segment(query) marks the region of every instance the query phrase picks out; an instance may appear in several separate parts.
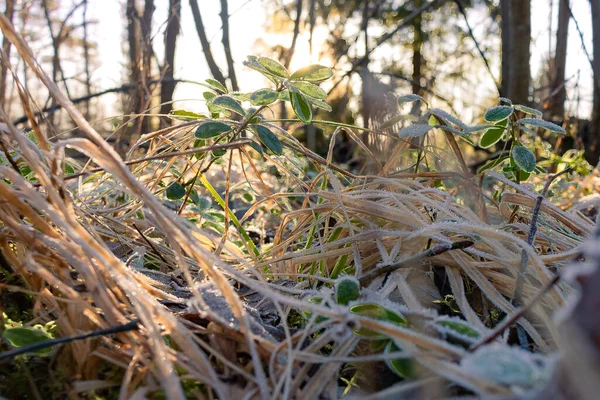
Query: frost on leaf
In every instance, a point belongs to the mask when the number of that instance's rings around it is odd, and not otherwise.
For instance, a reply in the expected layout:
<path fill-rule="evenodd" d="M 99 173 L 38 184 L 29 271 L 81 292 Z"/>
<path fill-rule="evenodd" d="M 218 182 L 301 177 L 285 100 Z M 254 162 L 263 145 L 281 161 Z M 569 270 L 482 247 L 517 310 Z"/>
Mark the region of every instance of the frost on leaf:
<path fill-rule="evenodd" d="M 541 356 L 537 357 L 530 353 L 518 348 L 497 343 L 482 347 L 462 359 L 461 366 L 468 374 L 499 384 L 509 386 L 516 386 L 526 389 L 531 389 L 544 382 L 549 376 L 549 361 Z"/>
<path fill-rule="evenodd" d="M 519 120 L 519 124 L 525 124 L 545 129 L 549 131 L 558 133 L 562 134 L 566 134 L 566 130 L 560 126 L 550 122 L 539 119 L 531 118 L 524 118 Z"/>
<path fill-rule="evenodd" d="M 400 138 L 416 137 L 424 135 L 428 132 L 434 128 L 428 124 L 414 124 L 400 130 L 399 135 Z"/>

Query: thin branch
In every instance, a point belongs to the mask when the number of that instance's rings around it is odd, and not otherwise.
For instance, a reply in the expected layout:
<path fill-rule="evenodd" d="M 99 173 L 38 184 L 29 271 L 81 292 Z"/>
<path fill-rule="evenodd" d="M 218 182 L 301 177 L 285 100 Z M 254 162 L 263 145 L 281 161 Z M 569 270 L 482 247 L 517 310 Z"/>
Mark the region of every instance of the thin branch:
<path fill-rule="evenodd" d="M 448 0 L 433 0 L 426 3 L 408 15 L 392 30 L 381 36 L 371 48 L 361 57 L 353 61 L 350 69 L 344 73 L 336 83 L 332 87 L 329 91 L 331 94 L 339 84 L 348 76 L 357 71 L 358 67 L 364 63 L 369 58 L 370 54 L 374 51 L 381 45 L 391 38 L 399 31 L 412 23 L 412 21 L 433 6 L 441 2 L 441 4 L 445 3 Z"/>
<path fill-rule="evenodd" d="M 299 28 L 300 24 L 303 5 L 303 0 L 297 0 L 296 7 L 296 17 L 294 23 L 292 42 L 290 47 L 286 53 L 284 61 L 284 66 L 288 69 L 295 52 L 295 48 L 297 40 L 299 33 Z"/>
<path fill-rule="evenodd" d="M 38 342 L 30 345 L 20 347 L 1 353 L 0 354 L 0 360 L 5 359 L 51 347 L 72 342 L 100 336 L 104 336 L 118 333 L 130 331 L 139 329 L 139 321 L 136 319 L 128 323 L 104 329 L 94 331 L 84 334 L 60 338 Z"/>
<path fill-rule="evenodd" d="M 197 33 L 199 37 L 201 44 L 203 52 L 210 70 L 213 77 L 223 85 L 226 86 L 225 78 L 216 63 L 214 59 L 206 33 L 200 12 L 197 0 L 189 0 L 189 2 L 192 12 Z"/>
<path fill-rule="evenodd" d="M 508 317 L 489 334 L 471 347 L 469 350 L 474 351 L 480 347 L 489 343 L 499 336 L 508 328 L 518 320 L 528 311 L 554 286 L 560 281 L 560 275 L 557 274 L 544 286 L 528 304 L 522 307 L 509 317 Z"/>
<path fill-rule="evenodd" d="M 90 100 L 97 97 L 112 93 L 118 93 L 125 92 L 137 86 L 137 83 L 129 83 L 117 87 L 104 90 L 100 92 L 94 93 L 73 99 L 70 99 L 72 103 L 76 104 Z M 37 118 L 38 117 L 45 113 L 47 116 L 63 108 L 61 104 L 56 104 L 56 105 L 45 107 L 34 114 Z M 169 79 L 155 80 L 157 79 L 148 81 L 149 85 L 168 82 L 179 83 L 197 83 L 193 81 L 177 79 Z M 29 118 L 25 115 L 24 115 L 13 121 L 13 124 L 20 124 L 26 122 Z"/>
<path fill-rule="evenodd" d="M 593 71 L 594 67 L 592 59 L 592 58 L 585 45 L 585 42 L 584 37 L 577 20 L 575 17 L 569 4 L 566 4 L 567 7 L 570 15 L 575 25 L 580 38 L 582 48 Z"/>
<path fill-rule="evenodd" d="M 382 266 L 360 277 L 359 280 L 361 286 L 366 286 L 374 279 L 380 275 L 395 271 L 401 268 L 411 265 L 424 259 L 439 255 L 451 250 L 464 249 L 472 246 L 475 242 L 468 240 L 463 240 L 450 243 L 438 244 L 424 251 L 406 259 L 401 260 L 395 263 Z"/>
<path fill-rule="evenodd" d="M 175 84 L 172 80 L 174 79 L 175 49 L 176 51 L 177 40 L 180 30 L 181 4 L 181 0 L 169 0 L 169 14 L 166 29 L 164 35 L 165 50 L 164 55 L 164 64 L 163 68 L 165 72 L 165 78 L 170 79 L 171 82 L 161 82 L 161 114 L 167 114 L 172 110 L 172 106 L 171 102 L 173 98 L 173 94 L 175 89 Z"/>
<path fill-rule="evenodd" d="M 552 182 L 557 178 L 564 174 L 569 173 L 573 168 L 568 168 L 560 172 L 549 177 L 536 201 L 533 211 L 527 241 L 528 245 L 532 247 L 537 231 L 537 222 L 541 208 L 542 203 Z M 526 269 L 528 262 L 528 256 L 526 251 L 522 248 L 521 255 L 521 262 L 516 282 L 515 289 L 512 301 L 512 304 L 518 306 L 521 304 L 521 300 Z"/>
<path fill-rule="evenodd" d="M 467 27 L 469 34 L 475 45 L 480 55 L 491 78 L 500 94 L 500 88 L 498 83 L 495 78 L 488 61 L 476 38 L 475 39 L 474 33 L 468 20 L 466 12 L 460 0 L 453 0 L 459 9 L 459 11 L 462 15 Z"/>
<path fill-rule="evenodd" d="M 221 10 L 220 15 L 222 23 L 222 42 L 225 54 L 228 67 L 228 76 L 232 86 L 232 91 L 239 91 L 239 88 L 235 71 L 234 61 L 232 55 L 229 34 L 229 25 L 228 4 L 228 0 L 221 0 Z"/>

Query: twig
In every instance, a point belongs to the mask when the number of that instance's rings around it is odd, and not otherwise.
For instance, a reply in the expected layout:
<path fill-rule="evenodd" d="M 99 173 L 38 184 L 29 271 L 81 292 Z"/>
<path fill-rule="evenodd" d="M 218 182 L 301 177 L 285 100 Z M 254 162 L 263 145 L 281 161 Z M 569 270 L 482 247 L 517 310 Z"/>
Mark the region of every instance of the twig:
<path fill-rule="evenodd" d="M 395 271 L 401 268 L 408 266 L 424 259 L 442 254 L 450 250 L 455 250 L 468 248 L 474 244 L 474 242 L 470 240 L 464 240 L 451 243 L 438 244 L 432 247 L 431 248 L 406 259 L 402 260 L 392 264 L 385 265 L 370 272 L 359 278 L 359 282 L 361 286 L 366 286 L 374 279 L 380 275 Z"/>
<path fill-rule="evenodd" d="M 586 47 L 584 37 L 577 20 L 574 15 L 570 6 L 568 3 L 568 0 L 563 0 L 561 1 L 565 1 L 570 15 L 575 25 L 580 38 L 582 49 L 583 49 L 592 70 L 594 69 L 594 65 L 592 59 L 592 58 Z"/>
<path fill-rule="evenodd" d="M 357 70 L 357 68 L 365 62 L 373 51 L 374 51 L 382 44 L 394 36 L 397 32 L 410 24 L 413 20 L 433 6 L 440 2 L 444 3 L 446 0 L 432 0 L 415 10 L 403 19 L 394 29 L 380 37 L 372 47 L 361 57 L 353 61 L 350 70 L 346 71 L 327 93 L 332 93 L 335 89 L 344 79 Z"/>
<path fill-rule="evenodd" d="M 475 45 L 484 63 L 486 68 L 490 75 L 499 93 L 500 92 L 500 88 L 495 78 L 488 61 L 478 42 L 475 37 L 472 29 L 468 20 L 466 12 L 460 0 L 454 0 L 459 9 L 459 10 L 463 17 L 465 22 L 468 29 L 469 34 Z"/>
<path fill-rule="evenodd" d="M 152 249 L 162 261 L 166 264 L 168 264 L 168 261 L 163 257 L 161 253 L 151 241 L 144 234 L 138 227 L 134 222 L 132 225 L 135 229 L 140 235 L 143 239 Z M 161 271 L 159 272 L 166 272 L 166 270 L 162 271 L 163 268 L 161 266 Z"/>
<path fill-rule="evenodd" d="M 106 94 L 125 92 L 137 86 L 137 83 L 129 83 L 117 87 L 108 89 L 95 93 L 72 99 L 71 98 L 71 103 L 78 104 Z M 38 117 L 45 113 L 49 115 L 61 109 L 63 105 L 59 104 L 55 104 L 55 105 L 42 108 L 42 109 L 34 114 L 37 118 Z M 159 83 L 198 83 L 193 81 L 177 79 L 156 79 L 148 81 L 148 85 Z M 28 115 L 24 115 L 13 121 L 15 125 L 26 122 L 28 119 Z"/>
<path fill-rule="evenodd" d="M 542 203 L 552 182 L 558 177 L 571 171 L 573 168 L 568 168 L 558 173 L 550 176 L 545 184 L 541 193 L 537 198 L 533 211 L 527 241 L 528 245 L 532 247 L 537 231 L 537 222 L 541 208 Z M 517 306 L 520 305 L 526 268 L 528 261 L 528 256 L 524 248 L 521 253 L 521 262 L 517 279 L 512 303 Z"/>
<path fill-rule="evenodd" d="M 561 276 L 557 274 L 548 282 L 546 284 L 527 305 L 519 309 L 509 317 L 508 317 L 488 335 L 472 346 L 469 350 L 474 351 L 478 348 L 489 343 L 504 332 L 508 328 L 516 322 L 520 318 L 536 303 L 555 285 L 559 282 Z"/>
<path fill-rule="evenodd" d="M 139 321 L 136 319 L 128 323 L 104 329 L 94 331 L 84 334 L 60 338 L 38 342 L 27 346 L 20 347 L 1 353 L 0 354 L 0 361 L 7 358 L 11 358 L 19 355 L 51 347 L 58 345 L 100 336 L 104 336 L 139 329 L 138 325 Z"/>

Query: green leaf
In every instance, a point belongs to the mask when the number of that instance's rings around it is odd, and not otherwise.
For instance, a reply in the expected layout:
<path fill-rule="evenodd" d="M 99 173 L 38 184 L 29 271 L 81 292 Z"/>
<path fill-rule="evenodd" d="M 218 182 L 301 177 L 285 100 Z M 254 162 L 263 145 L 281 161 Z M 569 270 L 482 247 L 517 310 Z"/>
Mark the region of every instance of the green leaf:
<path fill-rule="evenodd" d="M 350 302 L 358 299 L 360 295 L 360 285 L 358 281 L 353 277 L 343 277 L 338 279 L 336 283 L 336 302 L 342 305 L 346 305 Z"/>
<path fill-rule="evenodd" d="M 502 103 L 508 104 L 508 105 L 512 106 L 513 104 L 511 100 L 507 98 L 503 97 L 500 97 L 499 100 Z"/>
<path fill-rule="evenodd" d="M 522 388 L 533 388 L 548 380 L 554 369 L 550 368 L 549 361 L 539 358 L 535 359 L 533 354 L 518 347 L 512 347 L 504 344 L 496 343 L 489 344 L 491 345 L 482 346 L 472 353 L 466 353 L 460 362 L 461 369 L 466 373 L 475 377 L 509 387 L 518 386 Z"/>
<path fill-rule="evenodd" d="M 209 210 L 212 206 L 212 201 L 210 198 L 202 196 L 198 196 L 197 191 L 192 191 L 191 197 L 193 202 L 196 204 L 199 211 Z M 196 193 L 196 196 L 193 196 L 193 193 Z"/>
<path fill-rule="evenodd" d="M 280 100 L 287 101 L 291 101 L 290 97 L 289 92 L 288 90 L 283 90 L 283 91 L 278 93 L 278 97 Z"/>
<path fill-rule="evenodd" d="M 480 131 L 485 130 L 492 128 L 493 128 L 497 125 L 493 125 L 488 124 L 484 125 L 477 125 L 464 128 L 463 131 L 464 134 L 467 134 Z"/>
<path fill-rule="evenodd" d="M 250 94 L 246 93 L 238 92 L 230 92 L 229 95 L 239 102 L 249 101 L 250 99 Z"/>
<path fill-rule="evenodd" d="M 397 115 L 390 118 L 383 123 L 379 128 L 380 130 L 384 130 L 392 127 L 398 123 L 407 119 L 407 117 L 403 115 Z"/>
<path fill-rule="evenodd" d="M 414 124 L 407 127 L 403 128 L 399 131 L 399 137 L 402 138 L 415 137 L 422 136 L 429 132 L 429 131 L 433 129 L 432 125 L 426 124 Z"/>
<path fill-rule="evenodd" d="M 309 125 L 312 121 L 312 112 L 311 108 L 306 99 L 302 94 L 295 92 L 290 92 L 291 103 L 294 111 L 296 115 L 303 123 Z"/>
<path fill-rule="evenodd" d="M 463 129 L 467 128 L 466 124 L 465 124 L 457 118 L 456 117 L 441 109 L 431 109 L 429 112 L 430 114 L 443 119 L 454 124 L 462 129 Z"/>
<path fill-rule="evenodd" d="M 533 115 L 540 117 L 542 117 L 543 113 L 541 111 L 522 105 L 514 105 L 514 108 L 526 114 Z"/>
<path fill-rule="evenodd" d="M 211 152 L 211 154 L 216 158 L 221 157 L 226 154 L 228 150 L 226 149 L 216 149 Z"/>
<path fill-rule="evenodd" d="M 52 339 L 52 337 L 42 330 L 34 328 L 22 327 L 15 327 L 13 328 L 9 328 L 5 330 L 2 336 L 14 347 L 22 347 Z M 36 354 L 43 355 L 50 354 L 53 350 L 50 346 L 47 348 L 39 349 L 32 352 Z"/>
<path fill-rule="evenodd" d="M 421 96 L 414 94 L 409 94 L 400 97 L 397 99 L 397 103 L 400 107 L 401 106 L 406 103 L 412 103 L 410 102 L 420 101 L 426 104 L 428 103 Z"/>
<path fill-rule="evenodd" d="M 220 108 L 234 112 L 244 117 L 245 112 L 239 102 L 230 96 L 226 95 L 222 95 L 216 97 L 211 100 L 212 105 Z"/>
<path fill-rule="evenodd" d="M 380 320 L 388 321 L 400 325 L 406 325 L 406 320 L 402 315 L 387 309 L 376 303 L 363 303 L 351 307 L 349 312 L 356 314 Z M 382 337 L 383 335 L 365 328 L 355 331 L 354 333 L 360 336 L 371 337 Z"/>
<path fill-rule="evenodd" d="M 508 156 L 501 156 L 496 159 L 489 162 L 484 165 L 477 170 L 477 174 L 480 174 L 487 170 L 491 169 L 495 167 L 500 164 L 508 158 Z"/>
<path fill-rule="evenodd" d="M 166 191 L 166 195 L 168 199 L 173 200 L 178 200 L 184 197 L 186 193 L 185 189 L 181 184 L 177 182 L 173 182 L 167 187 Z"/>
<path fill-rule="evenodd" d="M 512 156 L 516 165 L 522 170 L 526 172 L 530 173 L 534 171 L 536 166 L 536 159 L 534 154 L 526 147 L 521 145 L 513 146 L 512 152 Z"/>
<path fill-rule="evenodd" d="M 275 60 L 265 57 L 257 57 L 257 62 L 269 72 L 274 75 L 278 77 L 288 79 L 290 76 L 289 72 L 282 64 Z"/>
<path fill-rule="evenodd" d="M 215 121 L 210 121 L 202 124 L 198 127 L 195 133 L 195 137 L 199 139 L 205 139 L 217 136 L 232 129 L 230 126 L 224 123 Z"/>
<path fill-rule="evenodd" d="M 301 92 L 310 97 L 321 100 L 323 100 L 328 96 L 324 90 L 310 82 L 295 81 L 291 82 L 293 86 L 297 88 Z"/>
<path fill-rule="evenodd" d="M 243 193 L 242 197 L 245 202 L 250 204 L 255 202 L 255 198 L 251 193 L 247 192 L 245 193 Z"/>
<path fill-rule="evenodd" d="M 436 321 L 435 324 L 440 327 L 446 333 L 452 334 L 452 333 L 472 339 L 476 339 L 480 338 L 481 334 L 476 330 L 470 326 L 464 321 L 457 319 L 451 319 L 441 319 Z"/>
<path fill-rule="evenodd" d="M 262 74 L 275 84 L 277 85 L 280 80 L 281 79 L 277 77 L 270 72 L 266 69 L 258 62 L 258 58 L 255 56 L 248 56 L 247 60 L 243 62 L 244 65 L 261 73 Z"/>
<path fill-rule="evenodd" d="M 415 365 L 413 360 L 407 358 L 405 359 L 392 359 L 386 358 L 385 362 L 388 368 L 401 377 L 407 379 L 413 378 L 417 376 Z M 398 352 L 403 350 L 397 346 L 391 339 L 386 346 L 384 350 L 384 354 L 388 354 Z"/>
<path fill-rule="evenodd" d="M 214 89 L 223 93 L 227 93 L 228 91 L 226 87 L 218 81 L 214 79 L 209 78 L 204 81 L 208 84 L 207 85 Z"/>
<path fill-rule="evenodd" d="M 168 115 L 172 119 L 186 121 L 191 121 L 200 119 L 204 119 L 207 117 L 204 115 L 184 110 L 174 110 Z"/>
<path fill-rule="evenodd" d="M 251 141 L 250 144 L 251 147 L 255 150 L 261 154 L 259 155 L 263 155 L 263 151 L 262 146 L 258 143 L 254 141 Z"/>
<path fill-rule="evenodd" d="M 313 98 L 309 97 L 305 97 L 308 102 L 316 107 L 327 111 L 331 113 L 332 109 L 328 104 L 323 101 Z"/>
<path fill-rule="evenodd" d="M 259 138 L 265 145 L 269 149 L 276 155 L 281 155 L 283 151 L 283 147 L 282 144 L 275 134 L 273 134 L 270 130 L 263 126 L 259 125 L 255 127 L 255 128 Z"/>
<path fill-rule="evenodd" d="M 222 210 L 227 210 L 229 217 L 231 221 L 238 230 L 239 233 L 244 242 L 251 252 L 252 251 L 257 257 L 260 253 L 256 246 L 250 237 L 245 230 L 235 214 L 226 204 L 224 200 L 206 178 L 204 174 L 201 174 L 199 177 L 200 182 L 208 191 L 212 195 L 214 200 L 224 209 Z M 268 274 L 269 268 L 265 266 L 263 271 Z"/>
<path fill-rule="evenodd" d="M 303 80 L 316 83 L 321 82 L 328 79 L 333 76 L 333 71 L 329 68 L 320 65 L 314 64 L 299 69 L 292 74 L 291 79 L 296 80 Z"/>
<path fill-rule="evenodd" d="M 508 106 L 496 106 L 487 110 L 484 115 L 484 119 L 489 122 L 498 122 L 502 120 L 507 119 L 514 111 L 512 107 Z"/>
<path fill-rule="evenodd" d="M 196 205 L 198 205 L 200 202 L 200 198 L 197 191 L 196 190 L 192 190 L 189 195 L 189 200 L 190 200 Z"/>
<path fill-rule="evenodd" d="M 508 123 L 508 119 L 504 119 L 496 124 L 493 128 L 491 128 L 484 132 L 480 139 L 479 146 L 483 148 L 488 148 L 499 142 L 506 129 Z"/>
<path fill-rule="evenodd" d="M 260 89 L 254 92 L 250 96 L 250 100 L 253 105 L 260 106 L 265 106 L 270 104 L 274 102 L 278 99 L 278 94 L 275 90 L 268 88 L 263 88 L 265 89 Z"/>
<path fill-rule="evenodd" d="M 214 99 L 212 98 L 216 97 L 216 94 L 212 92 L 204 91 L 203 94 L 204 99 L 208 101 L 209 100 Z"/>
<path fill-rule="evenodd" d="M 541 128 L 545 129 L 549 131 L 558 133 L 562 134 L 566 134 L 566 130 L 560 126 L 550 122 L 544 120 L 531 118 L 524 118 L 517 121 L 521 124 L 524 124 Z"/>

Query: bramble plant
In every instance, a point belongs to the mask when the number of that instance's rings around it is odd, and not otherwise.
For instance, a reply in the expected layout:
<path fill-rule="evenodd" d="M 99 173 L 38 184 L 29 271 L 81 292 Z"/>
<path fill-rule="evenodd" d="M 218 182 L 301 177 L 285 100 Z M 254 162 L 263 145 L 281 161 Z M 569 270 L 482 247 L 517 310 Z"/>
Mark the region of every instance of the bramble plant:
<path fill-rule="evenodd" d="M 553 133 L 566 134 L 565 129 L 553 123 L 541 119 L 542 112 L 523 105 L 513 104 L 509 99 L 499 98 L 502 104 L 486 110 L 483 118 L 488 124 L 468 126 L 459 119 L 440 109 L 429 109 L 411 125 L 399 130 L 399 138 L 406 138 L 423 136 L 435 128 L 455 134 L 473 146 L 488 149 L 503 141 L 505 150 L 477 170 L 478 175 L 490 169 L 501 169 L 508 178 L 516 182 L 525 181 L 533 172 L 546 173 L 545 169 L 537 162 L 535 154 L 528 146 L 525 140 L 538 135 L 531 127 L 544 129 Z M 413 116 L 397 115 L 387 120 L 382 126 L 382 129 L 390 128 L 402 120 L 415 120 Z M 410 102 L 421 101 L 427 105 L 426 101 L 420 96 L 412 94 L 398 98 L 398 106 Z M 477 145 L 472 138 L 472 133 L 483 132 Z M 518 112 L 523 113 L 529 117 L 520 118 Z"/>

